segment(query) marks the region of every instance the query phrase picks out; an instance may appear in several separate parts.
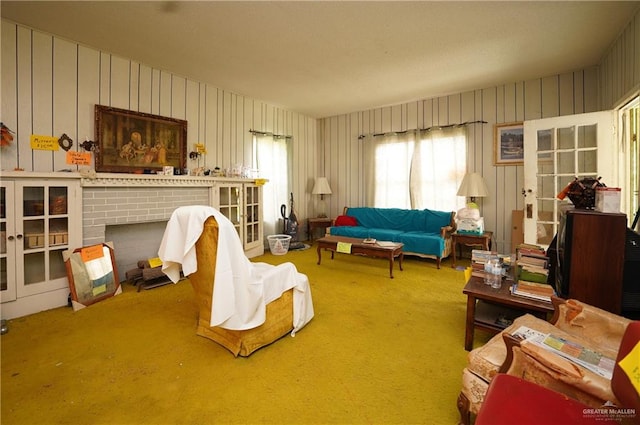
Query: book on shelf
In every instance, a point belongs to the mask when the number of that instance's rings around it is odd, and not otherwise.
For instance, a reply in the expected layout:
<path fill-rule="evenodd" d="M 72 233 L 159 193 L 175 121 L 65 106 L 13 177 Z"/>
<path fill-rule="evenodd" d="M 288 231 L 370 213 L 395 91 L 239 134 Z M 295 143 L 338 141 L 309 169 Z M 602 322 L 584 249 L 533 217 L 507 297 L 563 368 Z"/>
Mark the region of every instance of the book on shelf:
<path fill-rule="evenodd" d="M 531 282 L 522 280 L 518 280 L 518 282 L 512 285 L 511 290 L 512 295 L 519 296 L 540 301 L 551 302 L 551 297 L 557 295 L 554 289 L 551 285 L 544 283 Z"/>

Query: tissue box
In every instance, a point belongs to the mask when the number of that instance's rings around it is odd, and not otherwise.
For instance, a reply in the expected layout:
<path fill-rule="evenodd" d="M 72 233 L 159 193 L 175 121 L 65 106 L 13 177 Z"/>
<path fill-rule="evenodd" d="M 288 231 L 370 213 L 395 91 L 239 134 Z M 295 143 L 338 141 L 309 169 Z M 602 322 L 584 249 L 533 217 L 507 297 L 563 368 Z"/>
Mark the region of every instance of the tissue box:
<path fill-rule="evenodd" d="M 620 213 L 621 188 L 604 187 L 597 187 L 595 197 L 595 210 L 599 212 L 610 213 Z"/>
<path fill-rule="evenodd" d="M 457 220 L 457 233 L 467 234 L 482 235 L 484 232 L 484 224 L 483 217 L 478 218 L 480 219 L 465 218 Z"/>

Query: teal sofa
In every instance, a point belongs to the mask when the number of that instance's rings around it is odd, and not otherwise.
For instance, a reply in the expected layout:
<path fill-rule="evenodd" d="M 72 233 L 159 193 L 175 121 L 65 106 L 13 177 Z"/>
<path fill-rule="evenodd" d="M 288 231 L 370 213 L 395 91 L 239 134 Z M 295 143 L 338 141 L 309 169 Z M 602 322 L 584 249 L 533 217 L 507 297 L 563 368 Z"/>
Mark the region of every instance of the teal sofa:
<path fill-rule="evenodd" d="M 441 259 L 449 256 L 452 248 L 451 235 L 455 230 L 455 212 L 448 212 L 425 209 L 421 210 L 398 209 L 398 208 L 345 207 L 343 216 L 338 217 L 327 231 L 331 235 L 358 238 L 371 238 L 381 241 L 400 242 L 404 244 L 403 251 L 407 254 L 436 259 L 438 269 L 440 267 Z"/>

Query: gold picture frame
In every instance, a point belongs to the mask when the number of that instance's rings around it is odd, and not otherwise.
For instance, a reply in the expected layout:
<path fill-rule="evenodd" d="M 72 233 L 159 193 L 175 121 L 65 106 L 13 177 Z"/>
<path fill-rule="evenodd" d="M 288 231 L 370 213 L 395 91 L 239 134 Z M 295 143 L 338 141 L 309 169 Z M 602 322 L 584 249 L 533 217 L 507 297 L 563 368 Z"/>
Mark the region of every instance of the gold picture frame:
<path fill-rule="evenodd" d="M 494 133 L 494 165 L 522 165 L 524 162 L 524 131 L 522 122 L 514 122 L 510 123 L 496 124 Z"/>
<path fill-rule="evenodd" d="M 95 156 L 96 172 L 116 172 L 142 174 L 154 174 L 163 170 L 165 166 L 171 166 L 180 173 L 186 166 L 187 121 L 183 120 L 99 105 L 95 105 L 95 129 L 97 145 Z"/>

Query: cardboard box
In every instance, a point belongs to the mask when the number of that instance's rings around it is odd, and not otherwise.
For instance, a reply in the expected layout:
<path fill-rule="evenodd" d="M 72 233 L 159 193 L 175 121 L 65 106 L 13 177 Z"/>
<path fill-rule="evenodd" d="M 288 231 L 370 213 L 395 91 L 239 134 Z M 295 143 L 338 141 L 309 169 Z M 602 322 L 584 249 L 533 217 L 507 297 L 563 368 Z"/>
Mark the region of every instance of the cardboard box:
<path fill-rule="evenodd" d="M 40 233 L 41 234 L 25 234 L 26 241 L 24 246 L 28 249 L 36 248 L 40 248 L 44 247 L 44 234 Z"/>
<path fill-rule="evenodd" d="M 610 213 L 620 213 L 621 188 L 603 187 L 596 187 L 595 204 L 595 210 L 599 212 Z"/>
<path fill-rule="evenodd" d="M 68 233 L 66 232 L 56 232 L 54 233 L 50 233 L 49 236 L 49 246 L 66 245 L 68 242 Z"/>

